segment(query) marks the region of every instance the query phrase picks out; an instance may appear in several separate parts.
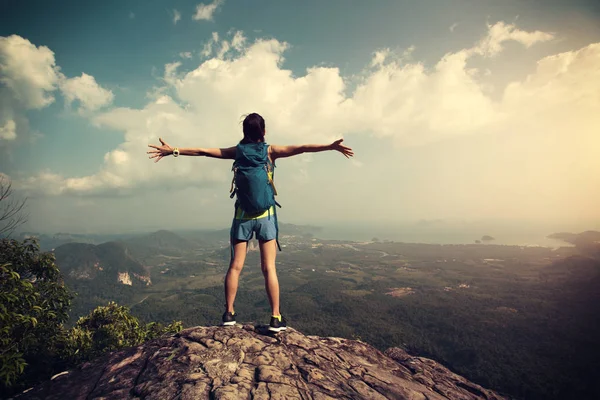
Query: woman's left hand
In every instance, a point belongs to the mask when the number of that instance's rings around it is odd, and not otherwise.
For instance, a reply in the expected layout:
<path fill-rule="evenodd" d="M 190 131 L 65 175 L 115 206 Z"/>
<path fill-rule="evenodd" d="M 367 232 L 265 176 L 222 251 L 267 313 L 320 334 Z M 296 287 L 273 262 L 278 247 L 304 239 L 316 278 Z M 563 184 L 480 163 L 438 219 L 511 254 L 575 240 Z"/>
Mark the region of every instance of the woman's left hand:
<path fill-rule="evenodd" d="M 153 155 L 148 158 L 153 159 L 151 158 L 156 158 L 155 162 L 157 162 L 161 160 L 164 156 L 172 155 L 173 153 L 173 148 L 169 145 L 161 138 L 159 138 L 159 142 L 163 145 L 159 146 L 149 144 L 148 146 L 157 150 L 148 151 L 147 154 L 151 154 Z"/>
<path fill-rule="evenodd" d="M 354 154 L 353 150 L 349 147 L 346 146 L 342 144 L 343 140 L 344 139 L 339 139 L 332 143 L 330 146 L 332 150 L 335 150 L 341 153 L 347 158 L 351 158 Z"/>

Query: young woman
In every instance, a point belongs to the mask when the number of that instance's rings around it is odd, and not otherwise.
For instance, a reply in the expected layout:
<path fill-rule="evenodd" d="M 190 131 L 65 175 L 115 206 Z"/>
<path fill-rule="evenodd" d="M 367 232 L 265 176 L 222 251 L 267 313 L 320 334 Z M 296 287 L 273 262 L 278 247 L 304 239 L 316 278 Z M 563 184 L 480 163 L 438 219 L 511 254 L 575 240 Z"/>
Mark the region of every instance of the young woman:
<path fill-rule="evenodd" d="M 259 246 L 262 272 L 265 279 L 265 287 L 272 311 L 272 315 L 269 327 L 270 331 L 278 332 L 287 329 L 286 321 L 280 313 L 279 304 L 279 286 L 275 264 L 276 253 L 277 223 L 274 206 L 262 213 L 252 215 L 244 213 L 237 205 L 232 225 L 231 234 L 232 255 L 224 284 L 226 303 L 226 309 L 222 319 L 223 325 L 236 325 L 234 302 L 238 287 L 239 277 L 245 261 L 248 243 L 254 233 L 259 242 Z M 265 121 L 259 114 L 253 113 L 246 116 L 243 122 L 243 138 L 238 145 L 227 148 L 174 148 L 159 138 L 161 145 L 147 145 L 155 150 L 146 152 L 157 162 L 167 155 L 204 156 L 225 159 L 236 159 L 236 152 L 243 151 L 244 145 L 264 144 L 270 163 L 274 168 L 276 159 L 294 156 L 302 153 L 334 150 L 339 152 L 348 158 L 353 156 L 352 149 L 342 144 L 343 138 L 329 144 L 316 144 L 281 146 L 275 145 L 266 145 L 265 140 Z M 273 173 L 269 171 L 271 180 Z"/>

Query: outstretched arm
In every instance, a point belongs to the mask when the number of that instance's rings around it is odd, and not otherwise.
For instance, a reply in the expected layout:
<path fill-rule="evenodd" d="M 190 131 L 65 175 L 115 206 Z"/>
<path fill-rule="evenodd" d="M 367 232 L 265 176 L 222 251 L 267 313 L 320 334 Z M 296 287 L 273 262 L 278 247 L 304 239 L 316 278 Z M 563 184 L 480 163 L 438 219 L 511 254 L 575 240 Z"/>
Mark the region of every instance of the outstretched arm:
<path fill-rule="evenodd" d="M 271 157 L 273 161 L 278 158 L 282 158 L 289 157 L 308 152 L 319 152 L 331 150 L 335 150 L 338 151 L 348 158 L 352 157 L 354 154 L 352 149 L 342 144 L 343 139 L 340 139 L 330 144 L 315 144 L 297 145 L 283 146 L 271 145 Z"/>
<path fill-rule="evenodd" d="M 225 159 L 234 159 L 236 150 L 235 146 L 228 148 L 179 148 L 179 154 L 187 156 L 204 156 Z M 152 154 L 149 158 L 156 158 L 155 162 L 157 162 L 164 157 L 173 154 L 174 148 L 169 145 L 160 138 L 159 139 L 161 146 L 153 145 L 147 145 L 155 150 L 148 151 L 147 154 Z"/>

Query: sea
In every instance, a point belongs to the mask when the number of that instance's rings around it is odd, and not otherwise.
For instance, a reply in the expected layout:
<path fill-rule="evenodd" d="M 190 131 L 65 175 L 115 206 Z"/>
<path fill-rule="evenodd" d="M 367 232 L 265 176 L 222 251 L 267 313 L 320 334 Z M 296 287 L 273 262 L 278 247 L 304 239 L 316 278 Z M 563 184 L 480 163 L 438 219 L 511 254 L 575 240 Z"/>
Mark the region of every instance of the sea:
<path fill-rule="evenodd" d="M 473 244 L 477 241 L 487 244 L 525 246 L 537 246 L 555 248 L 572 246 L 571 244 L 558 240 L 546 237 L 561 230 L 554 230 L 535 227 L 515 227 L 484 225 L 465 225 L 435 224 L 431 225 L 421 224 L 371 225 L 363 225 L 337 225 L 321 226 L 320 230 L 314 233 L 314 236 L 321 239 L 334 240 L 365 241 L 388 241 L 408 243 L 443 244 Z M 482 240 L 484 236 L 491 236 L 494 240 Z"/>

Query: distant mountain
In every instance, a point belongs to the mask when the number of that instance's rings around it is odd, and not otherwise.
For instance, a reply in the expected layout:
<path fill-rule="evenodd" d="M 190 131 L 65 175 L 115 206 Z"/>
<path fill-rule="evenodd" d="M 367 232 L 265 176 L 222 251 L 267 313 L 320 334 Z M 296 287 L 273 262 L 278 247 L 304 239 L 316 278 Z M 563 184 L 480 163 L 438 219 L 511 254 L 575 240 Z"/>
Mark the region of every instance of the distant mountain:
<path fill-rule="evenodd" d="M 179 235 L 167 230 L 160 230 L 149 234 L 138 236 L 121 240 L 121 241 L 129 250 L 132 256 L 140 260 L 146 259 L 149 257 L 161 254 L 169 256 L 178 256 L 198 248 L 198 244 Z"/>
<path fill-rule="evenodd" d="M 584 253 L 596 257 L 600 257 L 600 232 L 591 230 L 576 234 L 574 233 L 564 232 L 554 233 L 548 236 L 548 238 L 560 240 L 573 245 Z"/>
<path fill-rule="evenodd" d="M 565 232 L 554 233 L 548 236 L 548 238 L 556 239 L 564 241 L 575 245 L 579 244 L 583 244 L 600 243 L 600 232 L 596 231 L 587 231 L 577 234 L 573 233 Z"/>
<path fill-rule="evenodd" d="M 561 240 L 568 243 L 573 243 L 578 234 L 567 232 L 557 232 L 559 233 L 554 233 L 547 236 L 547 237 L 552 239 Z"/>
<path fill-rule="evenodd" d="M 189 241 L 199 246 L 206 247 L 215 246 L 219 247 L 224 244 L 228 244 L 229 240 L 229 235 L 230 229 L 227 228 L 223 229 L 212 229 L 192 230 L 188 230 L 176 231 L 174 232 Z"/>
<path fill-rule="evenodd" d="M 230 227 L 225 229 L 203 230 L 188 230 L 176 231 L 176 233 L 192 242 L 200 244 L 204 246 L 209 245 L 227 245 L 229 242 Z M 314 235 L 322 231 L 322 227 L 309 225 L 299 225 L 279 222 L 280 235 L 289 235 L 300 236 L 309 234 Z"/>
<path fill-rule="evenodd" d="M 288 223 L 280 223 L 279 226 L 280 230 L 280 234 L 287 235 L 291 235 L 300 236 L 310 234 L 315 235 L 320 232 L 321 232 L 323 228 L 318 226 L 308 225 L 299 225 Z"/>
<path fill-rule="evenodd" d="M 131 234 L 86 234 L 64 233 L 46 234 L 35 232 L 22 232 L 16 237 L 21 240 L 28 238 L 34 237 L 38 239 L 42 251 L 50 251 L 62 245 L 69 243 L 78 243 L 99 244 L 120 239 L 131 236 Z"/>
<path fill-rule="evenodd" d="M 54 251 L 56 263 L 67 280 L 88 280 L 114 283 L 119 282 L 126 285 L 140 284 L 145 285 L 150 284 L 150 276 L 142 264 L 133 257 L 128 249 L 123 243 L 115 242 L 108 242 L 98 245 L 79 243 L 70 243 L 59 246 Z"/>

